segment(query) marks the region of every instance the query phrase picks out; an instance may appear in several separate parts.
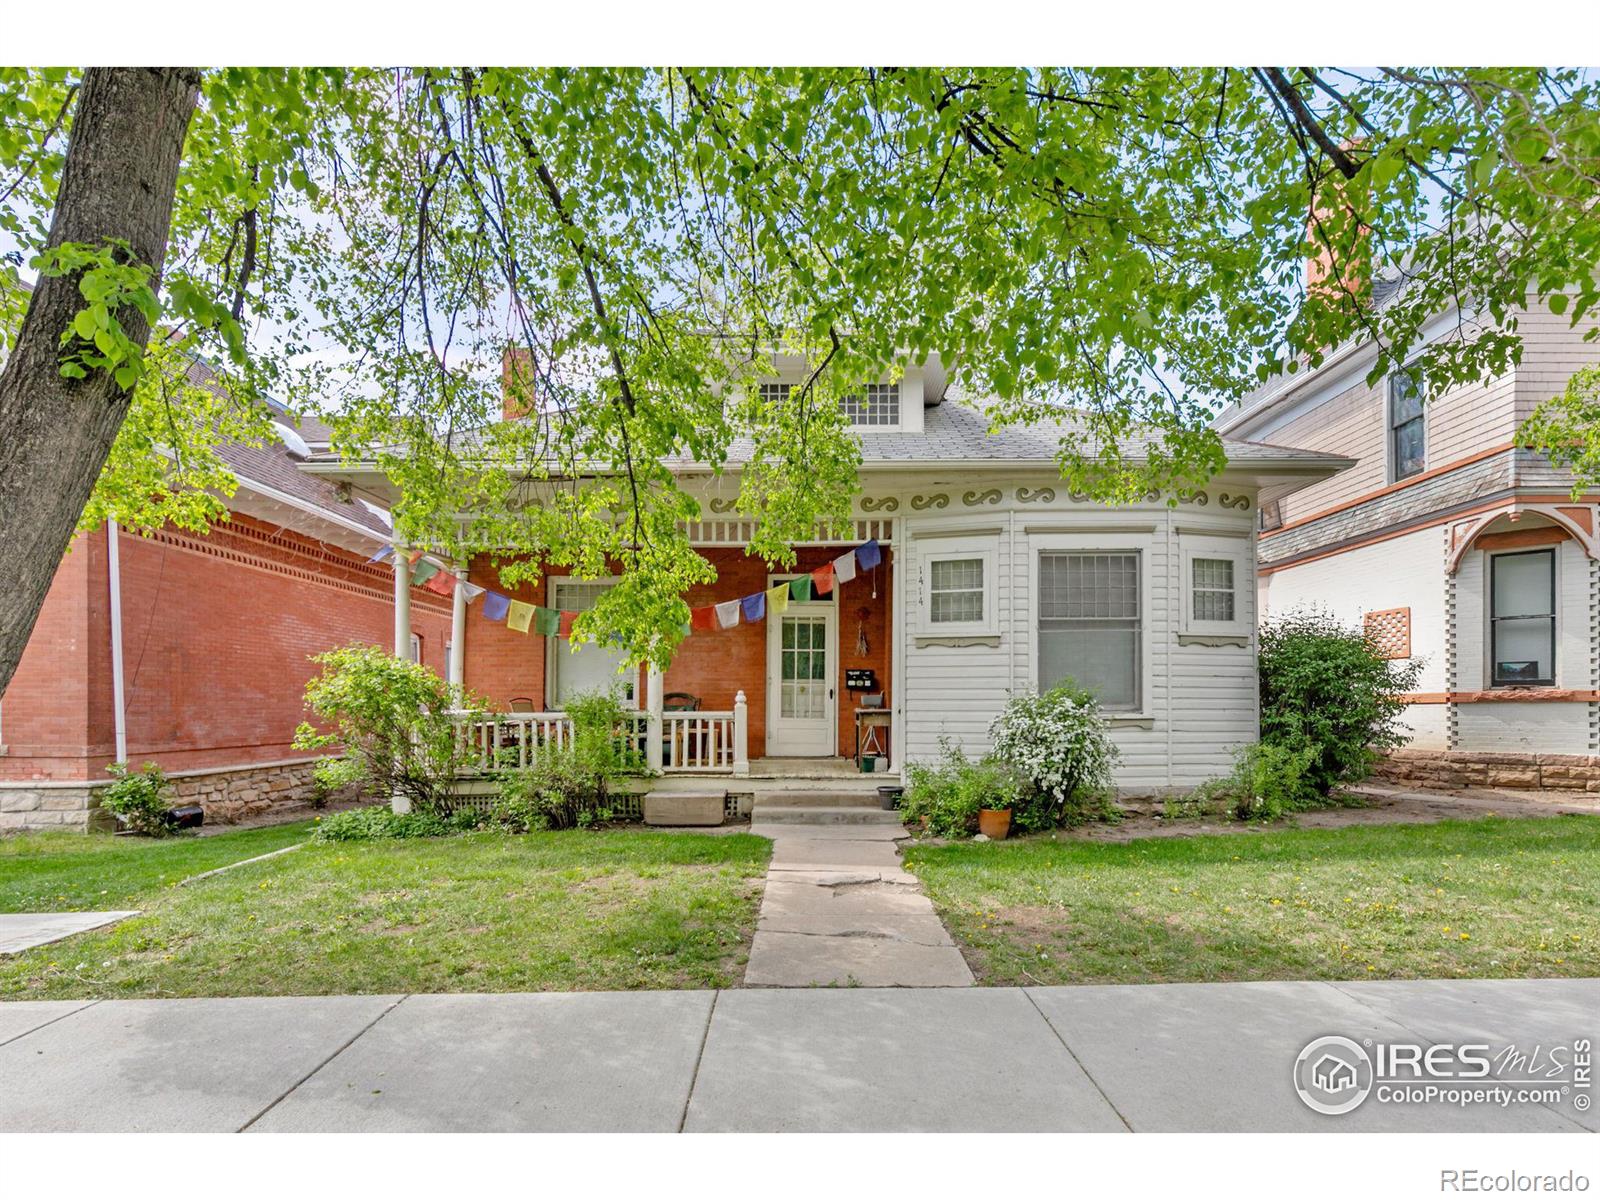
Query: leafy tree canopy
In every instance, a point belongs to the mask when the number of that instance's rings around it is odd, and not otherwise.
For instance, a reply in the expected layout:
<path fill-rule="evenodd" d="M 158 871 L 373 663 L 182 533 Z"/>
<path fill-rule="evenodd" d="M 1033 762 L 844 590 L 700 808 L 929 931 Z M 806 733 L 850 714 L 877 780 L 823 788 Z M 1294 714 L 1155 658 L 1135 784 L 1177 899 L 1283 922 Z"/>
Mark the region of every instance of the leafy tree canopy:
<path fill-rule="evenodd" d="M 217 439 L 267 437 L 262 392 L 331 420 L 341 452 L 375 458 L 403 489 L 398 532 L 448 551 L 477 546 L 539 555 L 592 576 L 619 558 L 627 577 L 578 628 L 620 632 L 638 656 L 664 653 L 684 616 L 682 589 L 711 575 L 679 529 L 698 509 L 662 462 L 677 457 L 721 467 L 735 435 L 754 437 L 755 461 L 742 471 L 739 510 L 756 522 L 752 552 L 786 563 L 792 543 L 847 514 L 859 455 L 835 403 L 845 389 L 935 351 L 999 424 L 1077 415 L 1081 433 L 1061 445 L 1061 470 L 1071 486 L 1110 501 L 1200 484 L 1225 462 L 1208 421 L 1221 404 L 1359 334 L 1380 344 L 1375 374 L 1411 362 L 1429 391 L 1504 369 L 1517 357 L 1516 313 L 1535 302 L 1582 320 L 1600 296 L 1600 102 L 1584 72 L 1531 69 L 1337 71 L 1313 69 L 221 69 L 205 73 L 187 140 L 166 264 L 131 264 L 111 246 L 70 246 L 40 257 L 71 126 L 79 71 L 0 70 L 0 235 L 11 243 L 0 301 L 0 352 L 17 331 L 23 269 L 77 274 L 85 307 L 63 349 L 62 371 L 115 371 L 136 399 L 84 520 L 198 527 L 223 515 L 229 477 Z M 804 355 L 812 372 L 783 404 L 757 405 L 743 386 L 776 353 Z M 1455 305 L 1485 319 L 1416 352 L 1423 323 Z M 157 313 L 161 334 L 143 347 L 123 338 L 116 314 L 130 304 Z M 506 382 L 541 414 L 538 420 L 498 421 Z M 196 384 L 186 365 L 200 354 L 222 369 L 226 390 Z M 1122 450 L 1135 425 L 1159 430 L 1155 451 L 1135 460 Z M 1381 305 L 1372 303 L 1373 275 L 1402 283 Z M 1327 264 L 1323 283 L 1305 283 L 1309 257 Z"/>

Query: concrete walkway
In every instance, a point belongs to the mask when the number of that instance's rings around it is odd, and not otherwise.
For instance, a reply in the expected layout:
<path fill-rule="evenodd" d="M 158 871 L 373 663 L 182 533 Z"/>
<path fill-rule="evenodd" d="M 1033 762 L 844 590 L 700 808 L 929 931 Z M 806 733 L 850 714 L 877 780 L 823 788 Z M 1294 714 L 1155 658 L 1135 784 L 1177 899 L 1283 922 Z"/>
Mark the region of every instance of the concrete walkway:
<path fill-rule="evenodd" d="M 0 1003 L 0 1131 L 991 1131 L 1598 1131 L 1596 1113 L 1573 1102 L 1515 1105 L 1379 1104 L 1374 1097 L 1348 1116 L 1321 1116 L 1301 1104 L 1290 1083 L 1295 1058 L 1311 1038 L 1338 1033 L 1357 1040 L 1515 1043 L 1522 1051 L 1600 1037 L 1600 980 L 1213 984 L 1011 989 L 853 989 L 379 996 Z"/>
<path fill-rule="evenodd" d="M 974 977 L 914 876 L 901 867 L 896 842 L 907 834 L 891 814 L 883 814 L 891 823 L 753 824 L 750 832 L 773 839 L 773 852 L 744 981 L 747 987 L 971 987 Z"/>
<path fill-rule="evenodd" d="M 66 938 L 75 934 L 113 924 L 138 914 L 137 910 L 123 911 L 37 913 L 0 913 L 0 954 L 16 953 Z"/>

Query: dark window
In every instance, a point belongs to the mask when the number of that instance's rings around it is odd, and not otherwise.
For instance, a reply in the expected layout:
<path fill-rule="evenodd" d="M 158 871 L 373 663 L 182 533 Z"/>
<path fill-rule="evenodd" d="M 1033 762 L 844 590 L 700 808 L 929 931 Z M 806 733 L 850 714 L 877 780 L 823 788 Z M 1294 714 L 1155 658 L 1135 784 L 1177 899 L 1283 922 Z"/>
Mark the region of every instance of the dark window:
<path fill-rule="evenodd" d="M 1399 371 L 1389 376 L 1389 421 L 1394 481 L 1400 481 L 1425 470 L 1425 426 L 1420 384 L 1414 375 L 1406 371 Z"/>
<path fill-rule="evenodd" d="M 1553 686 L 1555 679 L 1555 552 L 1551 548 L 1491 556 L 1491 599 L 1492 683 L 1497 686 Z"/>

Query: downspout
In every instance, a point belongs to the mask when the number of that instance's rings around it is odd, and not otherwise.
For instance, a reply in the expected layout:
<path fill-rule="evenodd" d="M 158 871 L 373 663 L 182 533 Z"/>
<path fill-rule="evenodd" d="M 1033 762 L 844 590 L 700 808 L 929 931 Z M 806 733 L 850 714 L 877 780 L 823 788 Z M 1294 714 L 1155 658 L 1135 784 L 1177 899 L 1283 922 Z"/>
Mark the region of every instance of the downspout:
<path fill-rule="evenodd" d="M 108 580 L 110 611 L 110 629 L 116 762 L 127 762 L 126 709 L 125 700 L 119 541 L 119 527 L 114 519 L 107 522 L 108 554 Z"/>

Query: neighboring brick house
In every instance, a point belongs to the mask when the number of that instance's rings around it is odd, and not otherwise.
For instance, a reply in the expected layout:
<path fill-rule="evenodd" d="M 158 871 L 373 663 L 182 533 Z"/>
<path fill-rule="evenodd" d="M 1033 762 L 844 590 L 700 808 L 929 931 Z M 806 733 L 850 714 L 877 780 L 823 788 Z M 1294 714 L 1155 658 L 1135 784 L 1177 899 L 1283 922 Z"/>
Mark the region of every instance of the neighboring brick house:
<path fill-rule="evenodd" d="M 312 664 L 309 655 L 357 640 L 389 646 L 395 637 L 393 579 L 389 568 L 367 561 L 392 538 L 384 515 L 296 467 L 307 451 L 327 449 L 327 428 L 274 413 L 293 433 L 265 448 L 234 444 L 223 450 L 240 481 L 229 518 L 203 537 L 170 527 L 148 538 L 106 528 L 78 536 L 59 569 L 15 676 L 0 701 L 0 829 L 86 825 L 110 761 L 156 762 L 174 778 L 176 799 L 204 802 L 211 820 L 231 820 L 310 793 L 310 760 L 291 746 Z M 419 589 L 410 607 L 411 629 L 423 661 L 444 673 L 450 620 L 449 600 Z M 113 637 L 113 596 L 120 606 L 120 637 Z M 120 653 L 122 686 L 119 706 L 116 663 Z"/>
<path fill-rule="evenodd" d="M 1253 589 L 1257 494 L 1281 495 L 1327 478 L 1349 463 L 1335 455 L 1229 440 L 1229 466 L 1205 488 L 1169 504 L 1163 495 L 1112 509 L 1068 492 L 1057 463 L 1062 427 L 1011 428 L 992 433 L 979 409 L 946 397 L 946 376 L 937 356 L 893 379 L 866 384 L 843 404 L 863 449 L 850 533 L 799 546 L 797 566 L 780 573 L 744 553 L 753 529 L 735 510 L 740 471 L 752 447 L 737 440 L 722 471 L 684 460 L 671 466 L 702 508 L 689 539 L 716 569 L 718 579 L 685 595 L 690 608 L 740 601 L 875 541 L 882 561 L 825 595 L 722 628 L 697 630 L 684 640 L 664 672 L 619 673 L 620 652 L 596 645 L 573 647 L 558 633 L 518 632 L 500 608 L 488 613 L 475 588 L 552 610 L 581 611 L 609 581 L 577 581 L 555 572 L 517 590 L 501 585 L 489 550 L 458 568 L 451 677 L 511 717 L 477 731 L 484 743 L 505 746 L 507 737 L 559 738 L 563 704 L 573 691 L 619 682 L 628 690 L 650 752 L 662 754 L 664 771 L 793 774 L 852 757 L 862 697 L 884 697 L 890 769 L 936 758 L 945 739 L 973 753 L 987 750 L 989 725 L 1011 695 L 1051 686 L 1069 675 L 1100 693 L 1121 758 L 1117 784 L 1133 792 L 1186 787 L 1229 770 L 1232 750 L 1258 736 Z M 320 454 L 301 467 L 386 507 L 394 504 L 395 487 L 377 466 Z M 782 391 L 806 377 L 805 363 L 783 359 L 778 376 L 759 385 Z M 675 714 L 673 702 L 699 707 Z"/>
<path fill-rule="evenodd" d="M 1223 436 L 1285 442 L 1356 459 L 1351 469 L 1279 499 L 1265 492 L 1259 573 L 1260 608 L 1265 615 L 1318 605 L 1346 622 L 1364 624 L 1391 656 L 1423 661 L 1422 679 L 1404 718 L 1415 738 L 1382 768 L 1391 777 L 1450 786 L 1600 787 L 1600 580 L 1597 493 L 1571 498 L 1571 476 L 1514 443 L 1517 428 L 1539 403 L 1560 392 L 1577 369 L 1600 359 L 1600 342 L 1583 340 L 1593 321 L 1574 328 L 1569 319 L 1537 306 L 1520 317 L 1521 362 L 1505 374 L 1422 401 L 1400 374 L 1366 385 L 1377 352 L 1368 342 L 1341 346 L 1320 367 L 1276 380 L 1217 419 Z M 1424 331 L 1429 341 L 1454 335 L 1459 314 L 1444 313 Z"/>

